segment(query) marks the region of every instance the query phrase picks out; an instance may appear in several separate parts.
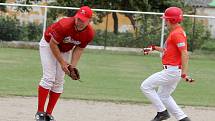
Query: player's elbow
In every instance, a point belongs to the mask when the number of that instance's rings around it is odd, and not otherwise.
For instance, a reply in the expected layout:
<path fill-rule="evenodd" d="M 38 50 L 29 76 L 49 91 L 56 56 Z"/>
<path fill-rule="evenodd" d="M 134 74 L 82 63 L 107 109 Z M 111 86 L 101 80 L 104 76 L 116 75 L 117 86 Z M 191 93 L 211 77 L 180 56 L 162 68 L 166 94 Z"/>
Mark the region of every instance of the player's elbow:
<path fill-rule="evenodd" d="M 181 53 L 182 58 L 185 59 L 189 59 L 189 55 L 187 50 L 182 50 Z"/>

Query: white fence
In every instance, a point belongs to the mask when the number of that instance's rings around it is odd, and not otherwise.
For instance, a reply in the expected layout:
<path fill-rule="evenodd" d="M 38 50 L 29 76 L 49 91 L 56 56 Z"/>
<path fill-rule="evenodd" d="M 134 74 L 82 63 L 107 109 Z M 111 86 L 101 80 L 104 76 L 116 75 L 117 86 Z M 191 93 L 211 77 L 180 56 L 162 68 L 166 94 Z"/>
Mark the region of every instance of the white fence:
<path fill-rule="evenodd" d="M 4 3 L 0 3 L 0 5 L 7 6 L 12 6 L 29 7 L 34 7 L 45 8 L 45 11 L 43 17 L 44 23 L 43 28 L 43 32 L 45 31 L 47 22 L 47 9 L 51 8 L 62 9 L 67 9 L 76 10 L 80 8 L 74 7 L 69 7 L 53 6 L 38 5 L 34 5 L 18 4 Z M 134 11 L 130 11 L 114 10 L 98 9 L 92 9 L 93 11 L 102 12 L 109 12 L 126 13 L 140 14 L 155 15 L 160 15 L 160 17 L 163 13 L 148 12 Z M 162 24 L 161 34 L 160 41 L 160 45 L 163 46 L 164 38 L 164 34 L 165 22 L 163 19 Z M 208 16 L 192 15 L 184 15 L 184 17 L 190 17 L 199 18 L 214 19 L 215 21 L 215 16 Z"/>

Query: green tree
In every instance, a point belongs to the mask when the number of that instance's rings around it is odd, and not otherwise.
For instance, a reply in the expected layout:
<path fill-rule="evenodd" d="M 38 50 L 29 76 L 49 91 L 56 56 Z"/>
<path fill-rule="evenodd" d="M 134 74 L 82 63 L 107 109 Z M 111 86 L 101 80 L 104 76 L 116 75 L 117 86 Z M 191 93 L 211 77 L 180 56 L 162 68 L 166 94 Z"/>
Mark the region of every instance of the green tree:
<path fill-rule="evenodd" d="M 0 11 L 6 12 L 6 6 L 0 6 Z M 5 0 L 0 0 L 0 3 L 5 3 L 7 1 Z"/>
<path fill-rule="evenodd" d="M 154 1 L 146 0 L 103 0 L 57 0 L 56 3 L 52 3 L 52 5 L 68 6 L 79 7 L 83 5 L 87 5 L 93 8 L 109 9 L 118 10 L 125 10 L 132 11 L 130 10 L 136 11 L 134 10 L 142 11 L 146 11 L 163 12 L 166 8 L 170 6 L 174 6 L 183 7 L 183 0 L 177 0 L 179 1 L 171 0 L 152 0 Z M 56 19 L 58 13 L 68 16 L 74 15 L 74 12 L 71 12 L 71 10 L 66 11 L 60 10 L 53 10 L 55 15 L 51 14 L 52 19 Z M 118 18 L 116 13 L 112 13 L 112 17 L 114 21 L 114 26 L 113 24 L 114 32 L 116 35 L 118 32 Z M 127 13 L 122 13 L 127 17 L 128 17 L 132 24 L 134 29 L 136 29 L 134 17 L 132 16 L 135 14 Z M 107 12 L 97 12 L 98 18 L 97 22 L 102 22 L 102 18 L 111 13 Z"/>
<path fill-rule="evenodd" d="M 174 6 L 179 7 L 183 9 L 184 13 L 191 13 L 192 11 L 192 7 L 186 6 L 184 4 L 184 0 L 176 0 L 178 1 L 172 0 L 125 0 L 57 0 L 56 2 L 51 4 L 51 5 L 62 6 L 66 6 L 79 7 L 83 5 L 87 5 L 93 8 L 105 9 L 122 10 L 134 11 L 155 12 L 164 12 L 167 7 Z M 158 43 L 158 39 L 160 38 L 161 25 L 161 21 L 160 16 L 151 15 L 139 14 L 135 14 L 119 13 L 124 15 L 130 19 L 131 23 L 136 31 L 138 36 L 136 36 L 135 40 L 144 41 L 143 43 Z M 195 32 L 197 31 L 204 34 L 198 35 L 193 45 L 193 48 L 200 48 L 200 46 L 205 42 L 201 40 L 204 39 L 204 41 L 206 37 L 210 37 L 208 33 L 210 33 L 201 25 L 200 25 L 196 28 Z M 74 10 L 52 9 L 49 12 L 49 19 L 54 20 L 56 19 L 59 14 L 65 15 L 68 16 L 72 16 L 76 13 L 75 12 Z M 97 17 L 98 18 L 94 20 L 94 23 L 101 23 L 103 18 L 107 15 L 111 13 L 109 12 L 96 12 Z M 114 21 L 114 25 L 113 26 L 115 35 L 116 34 L 118 34 L 118 17 L 116 13 L 112 13 L 112 17 Z M 192 28 L 192 20 L 188 20 L 190 21 L 185 21 L 184 20 L 183 25 L 185 25 L 185 28 Z M 193 31 L 189 30 L 188 35 L 190 37 L 192 36 L 192 32 Z M 121 37 L 124 35 L 122 34 L 119 36 Z M 136 25 L 138 25 L 139 24 L 138 28 Z M 190 43 L 190 39 L 189 37 L 189 41 Z"/>
<path fill-rule="evenodd" d="M 56 3 L 51 3 L 51 5 L 64 6 L 68 6 L 79 7 L 83 5 L 87 5 L 93 8 L 111 9 L 118 10 L 136 10 L 132 0 L 102 0 L 104 1 L 98 0 L 57 0 Z M 55 20 L 56 19 L 58 14 L 62 14 L 67 16 L 71 16 L 74 15 L 74 11 L 68 10 L 57 10 L 52 9 L 49 13 L 50 18 L 53 20 Z M 118 32 L 118 18 L 116 13 L 113 13 L 112 16 L 114 23 L 113 27 L 114 29 L 114 33 L 117 34 Z M 111 13 L 107 12 L 97 12 L 98 20 L 97 19 L 95 23 L 98 22 L 102 22 L 102 18 Z M 135 22 L 133 18 L 133 14 L 124 13 L 125 16 L 128 17 L 132 24 L 135 30 L 136 26 L 135 28 Z M 141 5 L 145 6 L 144 8 L 148 9 L 147 8 L 146 6 L 147 0 L 143 0 L 143 2 L 141 2 Z M 130 3 L 131 1 L 132 3 L 132 4 Z M 138 4 L 140 4 L 139 2 Z"/>
<path fill-rule="evenodd" d="M 19 21 L 14 17 L 5 16 L 1 16 L 0 19 L 0 40 L 10 41 L 13 40 L 18 40 L 20 36 L 21 32 L 20 31 L 20 27 L 17 25 L 19 25 Z"/>
<path fill-rule="evenodd" d="M 184 0 L 176 0 L 178 1 L 174 0 L 150 0 L 152 1 L 149 0 L 150 10 L 150 11 L 157 12 L 164 12 L 166 8 L 171 7 L 169 6 L 174 6 L 182 8 L 184 8 Z"/>

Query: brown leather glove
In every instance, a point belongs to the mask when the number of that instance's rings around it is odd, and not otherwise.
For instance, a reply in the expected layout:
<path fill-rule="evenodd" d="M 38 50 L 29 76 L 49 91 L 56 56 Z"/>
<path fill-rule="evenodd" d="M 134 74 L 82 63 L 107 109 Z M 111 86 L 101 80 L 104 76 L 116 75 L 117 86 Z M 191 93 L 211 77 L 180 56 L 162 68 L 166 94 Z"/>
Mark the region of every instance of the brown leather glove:
<path fill-rule="evenodd" d="M 69 76 L 74 80 L 80 80 L 80 76 L 79 72 L 77 68 L 72 67 L 72 65 L 70 65 L 69 64 L 68 69 L 70 73 L 67 75 Z"/>

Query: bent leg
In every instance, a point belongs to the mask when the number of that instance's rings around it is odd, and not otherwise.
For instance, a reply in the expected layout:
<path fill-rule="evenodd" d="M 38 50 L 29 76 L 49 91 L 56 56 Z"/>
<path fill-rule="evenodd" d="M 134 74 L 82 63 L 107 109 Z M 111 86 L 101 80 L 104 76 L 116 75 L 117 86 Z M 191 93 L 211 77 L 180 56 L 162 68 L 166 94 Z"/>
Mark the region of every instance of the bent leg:
<path fill-rule="evenodd" d="M 159 87 L 158 92 L 158 94 L 163 103 L 169 112 L 175 117 L 176 117 L 177 120 L 183 119 L 183 118 L 187 117 L 180 107 L 176 104 L 175 100 L 173 99 L 171 95 L 172 93 L 175 89 L 178 83 L 178 82 L 173 83 L 175 84 L 166 85 Z"/>
<path fill-rule="evenodd" d="M 160 99 L 160 98 L 157 93 L 155 89 L 162 83 L 162 78 L 161 80 L 160 75 L 162 75 L 161 72 L 158 72 L 152 75 L 142 82 L 142 83 L 140 88 L 147 98 L 151 101 L 155 108 L 156 108 L 157 112 L 162 112 L 166 110 L 166 109 L 164 105 Z"/>
<path fill-rule="evenodd" d="M 38 112 L 44 112 L 44 107 L 49 91 L 52 87 L 55 80 L 56 68 L 56 60 L 52 54 L 52 53 L 49 47 L 45 46 L 41 47 L 40 48 L 40 52 L 41 60 L 43 71 L 43 76 L 39 84 L 38 89 Z"/>
<path fill-rule="evenodd" d="M 60 64 L 58 62 L 57 65 L 55 78 L 55 82 L 54 82 L 50 92 L 49 95 L 50 95 L 49 100 L 49 102 L 47 108 L 46 113 L 51 115 L 54 108 L 61 94 L 62 92 L 63 94 L 63 86 L 65 81 L 64 80 L 65 73 L 62 69 Z M 69 52 L 65 53 L 61 53 L 61 54 L 64 59 L 64 60 L 68 60 L 69 56 Z"/>

